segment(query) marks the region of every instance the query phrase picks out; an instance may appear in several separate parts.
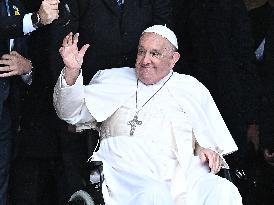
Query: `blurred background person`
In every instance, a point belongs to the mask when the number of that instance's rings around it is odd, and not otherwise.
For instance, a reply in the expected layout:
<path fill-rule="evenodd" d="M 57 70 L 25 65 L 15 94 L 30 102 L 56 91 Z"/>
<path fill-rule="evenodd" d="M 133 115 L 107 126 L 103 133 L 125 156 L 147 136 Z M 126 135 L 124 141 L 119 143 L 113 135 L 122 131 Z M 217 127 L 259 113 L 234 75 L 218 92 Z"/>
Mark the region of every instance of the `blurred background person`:
<path fill-rule="evenodd" d="M 100 69 L 105 69 L 115 67 L 134 66 L 135 62 L 136 50 L 141 32 L 146 28 L 152 25 L 157 24 L 169 26 L 171 24 L 172 14 L 172 9 L 170 0 L 100 0 L 78 0 L 80 12 L 79 27 L 78 31 L 81 37 L 79 44 L 80 46 L 89 42 L 93 46 L 87 52 L 84 62 L 83 69 L 84 80 L 85 84 L 88 84 L 94 74 Z"/>
<path fill-rule="evenodd" d="M 37 204 L 45 204 L 49 205 L 56 204 L 65 205 L 71 194 L 84 186 L 88 178 L 88 170 L 86 166 L 87 154 L 87 147 L 85 137 L 83 133 L 78 134 L 62 121 L 58 119 L 52 104 L 52 95 L 54 85 L 59 73 L 63 66 L 60 55 L 58 51 L 64 36 L 71 31 L 76 31 L 78 24 L 78 6 L 77 1 L 69 0 L 61 0 L 58 6 L 59 14 L 59 18 L 50 25 L 42 27 L 33 32 L 28 39 L 28 51 L 34 68 L 32 74 L 32 84 L 28 87 L 26 96 L 24 102 L 24 108 L 22 114 L 21 126 L 16 141 L 15 156 L 13 162 L 10 187 L 10 197 L 12 205 Z M 32 1 L 24 0 L 25 7 L 30 11 L 36 11 L 41 1 Z"/>
<path fill-rule="evenodd" d="M 253 205 L 259 204 L 266 205 L 273 204 L 274 198 L 274 179 L 273 175 L 274 171 L 274 136 L 273 138 L 274 130 L 273 124 L 274 122 L 274 47 L 274 0 L 245 0 L 252 28 L 252 35 L 254 39 L 254 44 L 253 49 L 256 55 L 255 63 L 257 68 L 257 71 L 261 80 L 263 88 L 260 107 L 259 134 L 258 136 L 251 135 L 250 141 L 251 141 L 255 148 L 255 155 L 256 165 L 253 170 L 256 174 L 256 192 L 253 201 L 249 203 Z"/>
<path fill-rule="evenodd" d="M 247 169 L 245 161 L 249 158 L 248 151 L 249 143 L 247 139 L 247 134 L 251 129 L 255 129 L 254 124 L 258 123 L 260 95 L 260 84 L 254 63 L 255 55 L 253 49 L 253 40 L 251 32 L 251 28 L 247 10 L 242 0 L 198 0 L 184 0 L 180 1 L 174 1 L 175 27 L 181 49 L 182 59 L 176 71 L 192 75 L 202 82 L 210 91 L 219 109 L 222 116 L 239 148 L 238 152 L 234 154 L 229 159 L 232 171 Z M 238 186 L 245 202 L 250 195 L 250 190 L 255 186 L 239 183 Z M 245 174 L 252 173 L 253 170 L 247 170 Z"/>
<path fill-rule="evenodd" d="M 21 100 L 23 95 L 22 88 L 29 83 L 30 73 L 32 66 L 31 62 L 25 58 L 27 55 L 27 51 L 25 39 L 22 36 L 36 29 L 38 25 L 42 26 L 50 23 L 58 17 L 57 1 L 45 1 L 39 6 L 36 13 L 26 13 L 21 2 L 16 0 L 12 1 L 8 0 L 0 0 L 0 7 L 1 10 L 0 15 L 0 65 L 0 204 L 5 205 L 7 200 L 7 192 L 10 168 L 10 163 L 12 156 L 12 150 L 15 134 L 17 130 L 20 117 Z M 27 83 L 26 85 L 23 81 Z"/>

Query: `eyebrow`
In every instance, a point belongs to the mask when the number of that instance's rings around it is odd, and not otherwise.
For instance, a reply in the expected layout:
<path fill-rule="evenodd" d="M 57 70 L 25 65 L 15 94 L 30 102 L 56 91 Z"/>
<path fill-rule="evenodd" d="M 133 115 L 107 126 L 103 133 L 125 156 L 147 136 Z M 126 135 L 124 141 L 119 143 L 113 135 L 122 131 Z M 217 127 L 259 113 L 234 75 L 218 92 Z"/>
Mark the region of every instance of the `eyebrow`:
<path fill-rule="evenodd" d="M 143 49 L 150 52 L 160 52 L 166 49 L 167 48 L 161 49 L 155 49 L 155 48 L 151 50 L 148 50 L 146 49 L 142 46 L 138 46 L 138 49 Z"/>
<path fill-rule="evenodd" d="M 157 49 L 154 49 L 150 50 L 150 52 L 160 52 L 162 51 Z"/>

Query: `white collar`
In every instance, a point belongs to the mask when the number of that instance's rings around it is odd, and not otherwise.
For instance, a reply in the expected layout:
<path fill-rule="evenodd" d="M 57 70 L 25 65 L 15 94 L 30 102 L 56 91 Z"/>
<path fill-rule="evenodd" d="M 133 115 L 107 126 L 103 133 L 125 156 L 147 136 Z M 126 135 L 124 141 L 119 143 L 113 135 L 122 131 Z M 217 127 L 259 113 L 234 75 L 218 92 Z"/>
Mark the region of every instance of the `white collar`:
<path fill-rule="evenodd" d="M 153 84 L 147 85 L 143 83 L 143 82 L 139 80 L 139 87 L 143 89 L 145 87 L 149 88 L 153 90 L 156 89 L 161 86 L 166 82 L 169 77 L 170 79 L 170 77 L 174 71 L 172 69 L 166 76 L 159 81 Z"/>

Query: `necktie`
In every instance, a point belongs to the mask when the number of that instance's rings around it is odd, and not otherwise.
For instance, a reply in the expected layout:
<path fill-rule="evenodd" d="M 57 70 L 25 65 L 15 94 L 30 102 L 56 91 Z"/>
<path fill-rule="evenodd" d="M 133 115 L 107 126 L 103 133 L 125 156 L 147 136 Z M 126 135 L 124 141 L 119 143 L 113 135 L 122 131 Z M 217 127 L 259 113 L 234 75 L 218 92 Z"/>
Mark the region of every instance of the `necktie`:
<path fill-rule="evenodd" d="M 10 15 L 10 9 L 8 0 L 4 0 L 5 2 L 7 13 L 9 17 Z"/>
<path fill-rule="evenodd" d="M 7 14 L 9 16 L 11 16 L 10 9 L 10 5 L 8 0 L 4 0 L 6 8 Z M 14 40 L 13 39 L 9 39 L 8 46 L 9 44 L 9 50 L 11 51 L 14 45 Z"/>

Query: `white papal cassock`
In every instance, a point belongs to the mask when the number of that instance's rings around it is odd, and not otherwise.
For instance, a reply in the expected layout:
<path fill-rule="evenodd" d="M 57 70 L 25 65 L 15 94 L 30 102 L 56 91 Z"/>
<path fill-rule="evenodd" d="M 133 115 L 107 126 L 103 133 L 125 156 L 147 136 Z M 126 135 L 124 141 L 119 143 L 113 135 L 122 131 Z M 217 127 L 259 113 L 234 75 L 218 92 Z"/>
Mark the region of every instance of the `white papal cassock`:
<path fill-rule="evenodd" d="M 237 148 L 208 90 L 194 78 L 176 73 L 170 74 L 156 84 L 147 86 L 140 82 L 137 90 L 135 72 L 133 68 L 118 68 L 98 72 L 92 80 L 89 86 L 83 86 L 81 75 L 73 86 L 66 86 L 62 74 L 55 87 L 54 102 L 58 116 L 72 124 L 76 124 L 78 129 L 99 127 L 101 140 L 100 149 L 94 154 L 93 159 L 103 161 L 103 170 L 105 178 L 103 192 L 106 204 L 111 205 L 214 205 L 235 205 L 242 204 L 240 195 L 236 187 L 230 182 L 209 172 L 207 165 L 201 164 L 199 158 L 193 154 L 193 132 L 198 143 L 203 147 L 210 148 L 219 152 L 223 155 L 234 152 Z M 134 135 L 130 136 L 131 127 L 128 123 L 136 113 L 136 88 L 138 94 L 137 107 L 139 119 L 142 123 L 136 126 Z M 170 75 L 172 75 L 169 81 L 157 92 Z M 156 91 L 156 95 L 146 102 Z"/>

